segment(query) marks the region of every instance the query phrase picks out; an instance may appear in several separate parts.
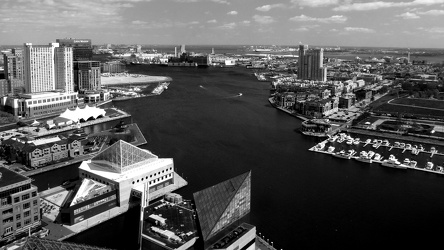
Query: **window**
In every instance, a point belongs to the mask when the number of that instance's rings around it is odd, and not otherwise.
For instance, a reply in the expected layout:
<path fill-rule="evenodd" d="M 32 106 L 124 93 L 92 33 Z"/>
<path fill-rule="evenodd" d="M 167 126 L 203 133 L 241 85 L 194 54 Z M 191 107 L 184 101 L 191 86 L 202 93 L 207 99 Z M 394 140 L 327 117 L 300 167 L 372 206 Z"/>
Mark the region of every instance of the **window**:
<path fill-rule="evenodd" d="M 38 219 L 39 221 L 38 216 L 34 216 L 34 221 L 38 221 Z"/>
<path fill-rule="evenodd" d="M 5 228 L 5 234 L 11 233 L 13 231 L 12 227 L 9 227 Z"/>
<path fill-rule="evenodd" d="M 21 214 L 17 214 L 16 216 L 16 220 L 20 220 L 21 218 Z"/>
<path fill-rule="evenodd" d="M 30 215 L 30 211 L 26 211 L 23 213 L 24 217 L 29 217 Z"/>
<path fill-rule="evenodd" d="M 36 197 L 37 196 L 37 192 L 35 191 L 32 192 L 32 197 Z"/>
<path fill-rule="evenodd" d="M 24 203 L 23 205 L 23 209 L 26 209 L 30 207 L 30 203 L 28 202 L 29 203 Z"/>
<path fill-rule="evenodd" d="M 20 197 L 15 197 L 14 199 L 14 203 L 16 203 L 20 201 Z"/>
<path fill-rule="evenodd" d="M 35 207 L 33 208 L 34 214 L 38 214 L 39 212 L 39 208 L 37 207 Z"/>
<path fill-rule="evenodd" d="M 38 205 L 38 201 L 37 200 L 33 200 L 33 206 L 37 206 Z"/>
<path fill-rule="evenodd" d="M 24 221 L 24 225 L 29 225 L 31 223 L 31 219 L 27 219 Z"/>
<path fill-rule="evenodd" d="M 25 200 L 30 198 L 30 194 L 24 194 L 26 195 L 22 195 L 22 200 Z"/>
<path fill-rule="evenodd" d="M 16 227 L 17 229 L 21 227 L 21 222 L 17 222 L 16 225 Z"/>

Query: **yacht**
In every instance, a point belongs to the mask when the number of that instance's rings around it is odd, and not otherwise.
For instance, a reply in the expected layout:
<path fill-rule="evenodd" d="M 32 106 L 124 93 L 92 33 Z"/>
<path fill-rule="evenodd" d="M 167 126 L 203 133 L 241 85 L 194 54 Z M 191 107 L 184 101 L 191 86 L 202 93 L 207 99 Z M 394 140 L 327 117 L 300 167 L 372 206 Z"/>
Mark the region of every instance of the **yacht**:
<path fill-rule="evenodd" d="M 403 162 L 404 165 L 409 165 L 410 164 L 410 160 L 407 158 L 405 158 Z"/>
<path fill-rule="evenodd" d="M 331 142 L 335 142 L 338 138 L 338 136 L 336 135 L 334 136 L 329 138 L 328 141 Z"/>
<path fill-rule="evenodd" d="M 372 158 L 375 154 L 376 153 L 372 151 L 368 151 L 368 157 Z"/>
<path fill-rule="evenodd" d="M 331 146 L 329 146 L 327 150 L 328 153 L 333 153 L 335 149 L 335 147 Z"/>
<path fill-rule="evenodd" d="M 345 140 L 341 137 L 337 139 L 338 144 L 339 143 L 341 143 Z"/>
<path fill-rule="evenodd" d="M 433 170 L 433 168 L 434 164 L 431 162 L 427 162 L 426 165 L 425 169 L 429 170 Z"/>
<path fill-rule="evenodd" d="M 394 145 L 394 147 L 400 147 L 400 143 L 399 142 L 395 142 Z"/>
<path fill-rule="evenodd" d="M 358 161 L 369 163 L 372 163 L 372 161 L 371 157 L 369 157 L 368 153 L 365 151 L 361 151 L 359 157 L 354 158 Z"/>
<path fill-rule="evenodd" d="M 436 171 L 441 172 L 441 173 L 444 172 L 444 168 L 441 166 L 437 166 L 436 169 Z"/>
<path fill-rule="evenodd" d="M 411 154 L 417 154 L 418 149 L 414 147 L 413 147 L 411 151 Z"/>
<path fill-rule="evenodd" d="M 315 151 L 319 151 L 323 149 L 325 147 L 325 143 L 318 143 L 314 148 Z"/>
<path fill-rule="evenodd" d="M 355 152 L 352 148 L 350 151 L 349 149 L 347 153 L 343 150 L 342 150 L 338 153 L 336 153 L 333 155 L 340 158 L 349 159 L 355 154 Z"/>
<path fill-rule="evenodd" d="M 360 138 L 356 138 L 353 142 L 354 145 L 358 145 L 360 142 Z"/>
<path fill-rule="evenodd" d="M 400 143 L 399 146 L 401 148 L 405 148 L 406 144 L 404 143 Z"/>
<path fill-rule="evenodd" d="M 346 144 L 351 145 L 353 144 L 353 139 L 348 139 L 346 143 Z"/>
<path fill-rule="evenodd" d="M 424 148 L 420 143 L 419 147 L 419 151 L 424 151 Z"/>
<path fill-rule="evenodd" d="M 367 144 L 371 143 L 371 139 L 367 139 L 365 142 L 365 144 Z"/>
<path fill-rule="evenodd" d="M 383 161 L 382 164 L 382 166 L 396 168 L 402 169 L 406 169 L 408 167 L 402 164 L 396 159 L 394 155 L 390 155 L 388 159 Z"/>
<path fill-rule="evenodd" d="M 417 162 L 415 160 L 411 160 L 409 166 L 413 168 L 415 168 L 417 166 Z"/>
<path fill-rule="evenodd" d="M 381 144 L 383 146 L 389 146 L 390 144 L 388 140 L 383 140 Z"/>
<path fill-rule="evenodd" d="M 412 148 L 411 144 L 406 144 L 405 147 L 407 150 L 411 150 Z"/>
<path fill-rule="evenodd" d="M 437 151 L 435 147 L 431 147 L 430 152 L 432 153 L 436 153 Z"/>
<path fill-rule="evenodd" d="M 381 161 L 383 158 L 379 153 L 375 153 L 374 158 L 373 160 L 377 161 Z"/>

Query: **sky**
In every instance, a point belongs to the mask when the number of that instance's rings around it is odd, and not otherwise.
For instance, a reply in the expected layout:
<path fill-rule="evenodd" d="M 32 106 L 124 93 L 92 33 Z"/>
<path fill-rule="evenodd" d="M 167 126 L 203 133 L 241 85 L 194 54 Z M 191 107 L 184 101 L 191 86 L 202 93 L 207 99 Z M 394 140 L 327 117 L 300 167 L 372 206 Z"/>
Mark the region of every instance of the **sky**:
<path fill-rule="evenodd" d="M 90 38 L 93 44 L 160 44 L 177 45 L 181 44 L 196 45 L 285 45 L 296 46 L 300 43 L 321 46 L 362 46 L 385 47 L 426 48 L 444 48 L 444 0 L 272 0 L 90 0 L 0 0 L 0 45 L 17 45 L 29 42 L 36 44 L 47 44 L 59 38 Z"/>

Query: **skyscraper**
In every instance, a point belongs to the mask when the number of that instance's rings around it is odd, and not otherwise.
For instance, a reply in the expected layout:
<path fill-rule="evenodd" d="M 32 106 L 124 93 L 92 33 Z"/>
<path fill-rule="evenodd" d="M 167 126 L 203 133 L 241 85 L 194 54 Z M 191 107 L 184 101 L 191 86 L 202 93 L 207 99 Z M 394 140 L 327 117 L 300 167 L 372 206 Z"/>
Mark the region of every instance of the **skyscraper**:
<path fill-rule="evenodd" d="M 59 43 L 60 47 L 72 47 L 73 51 L 73 60 L 76 61 L 88 61 L 92 60 L 92 51 L 93 51 L 91 39 L 78 39 L 66 38 L 64 39 L 56 39 L 56 42 Z"/>
<path fill-rule="evenodd" d="M 12 49 L 11 53 L 6 53 L 3 55 L 4 59 L 4 64 L 5 74 L 8 86 L 8 93 L 12 92 L 13 93 L 20 93 L 24 92 L 23 69 L 23 55 L 21 49 Z"/>
<path fill-rule="evenodd" d="M 59 43 L 52 43 L 48 45 L 32 45 L 32 43 L 26 43 L 24 47 L 24 80 L 26 93 L 35 93 L 48 91 L 52 91 L 56 89 L 62 89 L 66 92 L 69 93 L 73 92 L 73 78 L 72 55 L 72 48 L 66 47 L 59 47 Z"/>
<path fill-rule="evenodd" d="M 326 77 L 327 73 L 326 67 L 323 66 L 323 49 L 316 49 L 309 51 L 308 49 L 308 45 L 299 45 L 299 50 L 298 73 L 298 79 L 305 80 L 327 81 Z"/>
<path fill-rule="evenodd" d="M 74 61 L 74 77 L 75 87 L 74 85 L 76 91 L 81 90 L 100 90 L 101 86 L 100 61 Z"/>

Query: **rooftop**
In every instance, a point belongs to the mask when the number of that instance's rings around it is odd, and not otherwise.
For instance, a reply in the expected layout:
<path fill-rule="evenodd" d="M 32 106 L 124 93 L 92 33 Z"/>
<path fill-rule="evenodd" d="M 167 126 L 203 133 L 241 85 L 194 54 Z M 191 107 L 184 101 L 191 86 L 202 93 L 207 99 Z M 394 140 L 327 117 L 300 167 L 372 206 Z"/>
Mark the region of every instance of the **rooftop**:
<path fill-rule="evenodd" d="M 20 182 L 27 181 L 31 182 L 31 179 L 20 174 L 3 167 L 0 167 L 0 171 L 1 175 L 0 180 L 0 190 L 7 187 L 7 186 Z"/>
<path fill-rule="evenodd" d="M 92 246 L 67 242 L 63 242 L 55 240 L 51 240 L 42 238 L 33 237 L 29 237 L 26 241 L 22 249 L 23 250 L 61 250 L 59 249 L 68 250 L 104 250 L 108 248 L 103 248 Z"/>

